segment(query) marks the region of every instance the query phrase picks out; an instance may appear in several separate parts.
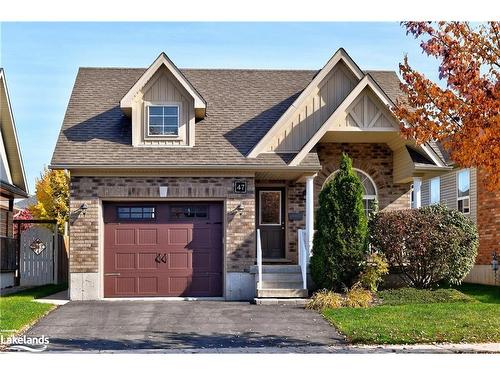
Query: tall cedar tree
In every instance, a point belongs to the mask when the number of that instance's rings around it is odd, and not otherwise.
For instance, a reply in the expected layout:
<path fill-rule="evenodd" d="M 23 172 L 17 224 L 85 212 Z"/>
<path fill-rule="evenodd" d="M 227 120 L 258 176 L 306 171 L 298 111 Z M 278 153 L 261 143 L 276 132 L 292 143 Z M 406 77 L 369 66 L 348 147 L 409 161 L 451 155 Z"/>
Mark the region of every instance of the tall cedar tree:
<path fill-rule="evenodd" d="M 41 178 L 37 180 L 35 185 L 37 201 L 35 205 L 29 207 L 29 210 L 36 219 L 56 219 L 60 231 L 64 231 L 64 224 L 68 221 L 69 213 L 69 174 L 61 170 L 50 170 L 45 168 Z"/>
<path fill-rule="evenodd" d="M 367 252 L 367 220 L 363 207 L 363 187 L 361 182 L 352 167 L 352 161 L 347 155 L 343 153 L 340 164 L 340 169 L 330 181 L 326 183 L 319 195 L 319 208 L 316 214 L 316 230 L 313 243 L 313 253 L 310 264 L 312 277 L 317 287 L 335 290 L 341 290 L 352 285 L 361 270 L 361 263 Z"/>
<path fill-rule="evenodd" d="M 424 53 L 437 59 L 439 64 L 439 77 L 442 87 L 411 67 L 406 56 L 399 66 L 403 81 L 401 87 L 405 94 L 405 98 L 396 104 L 395 113 L 402 122 L 401 133 L 422 143 L 432 140 L 440 141 L 455 163 L 461 167 L 477 167 L 482 169 L 483 182 L 491 190 L 498 190 L 500 186 L 500 84 L 498 80 L 500 73 L 500 22 L 495 21 L 473 27 L 467 22 L 402 22 L 408 33 L 421 40 L 420 45 Z"/>

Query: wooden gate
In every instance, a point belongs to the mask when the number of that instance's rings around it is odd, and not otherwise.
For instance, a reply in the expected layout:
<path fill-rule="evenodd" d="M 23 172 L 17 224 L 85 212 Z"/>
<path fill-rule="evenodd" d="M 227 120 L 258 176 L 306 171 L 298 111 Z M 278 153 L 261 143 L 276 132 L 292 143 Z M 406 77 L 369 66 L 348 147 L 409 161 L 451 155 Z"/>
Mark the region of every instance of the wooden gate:
<path fill-rule="evenodd" d="M 27 229 L 20 232 L 19 267 L 20 285 L 40 285 L 58 283 L 57 277 L 58 273 L 57 266 L 58 243 L 57 236 L 57 225 L 43 224 L 33 224 Z"/>

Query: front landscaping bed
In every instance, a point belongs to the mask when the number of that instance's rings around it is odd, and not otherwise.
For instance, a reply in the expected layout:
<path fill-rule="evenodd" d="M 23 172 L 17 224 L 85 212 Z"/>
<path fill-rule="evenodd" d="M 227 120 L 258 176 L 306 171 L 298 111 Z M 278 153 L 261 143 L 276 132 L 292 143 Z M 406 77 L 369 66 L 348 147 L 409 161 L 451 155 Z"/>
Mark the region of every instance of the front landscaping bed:
<path fill-rule="evenodd" d="M 439 289 L 435 291 L 409 289 L 385 291 L 378 293 L 382 304 L 368 308 L 350 308 L 328 309 L 323 311 L 324 317 L 344 334 L 353 343 L 376 344 L 405 344 L 439 342 L 450 342 L 454 343 L 467 342 L 471 343 L 484 342 L 500 342 L 500 287 L 473 285 L 465 285 L 455 289 Z"/>
<path fill-rule="evenodd" d="M 5 337 L 12 335 L 35 322 L 55 307 L 54 305 L 35 302 L 34 299 L 41 298 L 58 292 L 66 289 L 67 285 L 47 285 L 33 288 L 5 296 L 0 297 L 0 333 Z"/>

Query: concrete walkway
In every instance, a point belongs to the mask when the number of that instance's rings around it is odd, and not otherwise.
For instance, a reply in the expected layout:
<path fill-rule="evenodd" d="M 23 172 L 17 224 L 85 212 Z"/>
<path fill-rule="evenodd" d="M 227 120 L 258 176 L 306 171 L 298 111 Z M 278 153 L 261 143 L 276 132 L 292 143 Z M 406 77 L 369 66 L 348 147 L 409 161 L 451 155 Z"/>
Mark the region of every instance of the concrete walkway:
<path fill-rule="evenodd" d="M 37 299 L 33 300 L 40 303 L 47 303 L 57 305 L 63 305 L 69 302 L 69 292 L 68 290 L 64 290 L 54 294 Z"/>

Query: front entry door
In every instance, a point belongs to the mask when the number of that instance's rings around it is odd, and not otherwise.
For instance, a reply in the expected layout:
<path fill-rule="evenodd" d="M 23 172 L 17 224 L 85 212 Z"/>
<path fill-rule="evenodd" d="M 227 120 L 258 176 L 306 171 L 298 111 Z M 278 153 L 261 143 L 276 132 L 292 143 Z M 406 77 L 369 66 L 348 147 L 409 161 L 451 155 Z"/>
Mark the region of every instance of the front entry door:
<path fill-rule="evenodd" d="M 257 229 L 260 229 L 263 259 L 285 259 L 285 190 L 278 188 L 261 188 L 256 189 L 257 195 L 257 210 L 256 214 L 257 224 L 256 222 Z"/>

